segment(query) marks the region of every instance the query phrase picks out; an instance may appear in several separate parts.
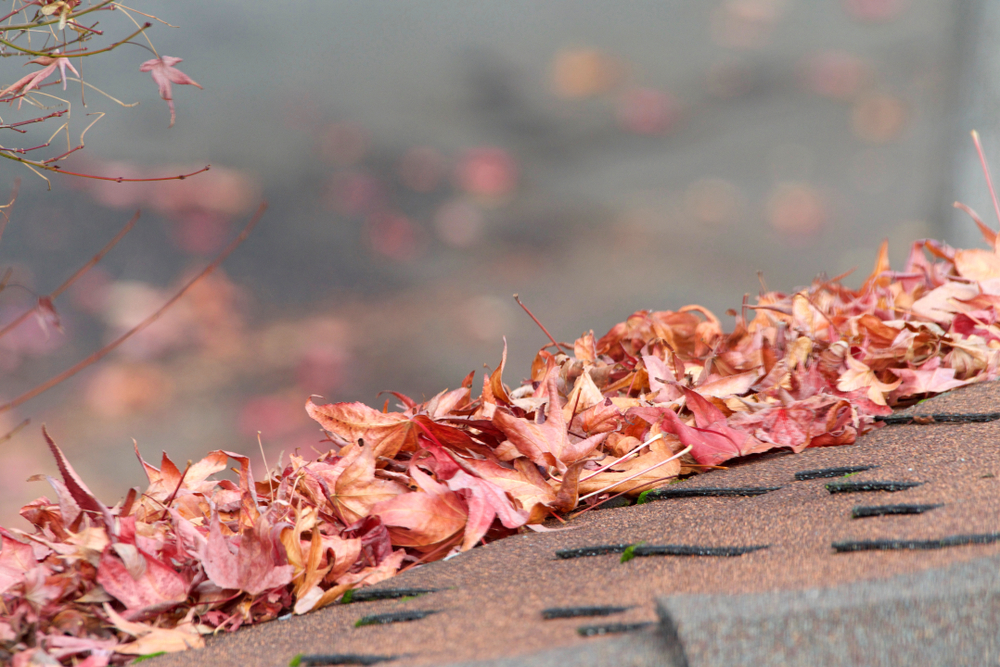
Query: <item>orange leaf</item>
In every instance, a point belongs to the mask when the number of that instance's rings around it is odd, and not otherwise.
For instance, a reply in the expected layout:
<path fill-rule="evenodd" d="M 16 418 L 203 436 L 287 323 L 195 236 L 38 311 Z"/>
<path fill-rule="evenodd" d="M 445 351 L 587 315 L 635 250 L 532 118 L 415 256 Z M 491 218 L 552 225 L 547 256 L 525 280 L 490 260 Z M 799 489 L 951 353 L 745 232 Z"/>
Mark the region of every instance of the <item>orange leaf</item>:
<path fill-rule="evenodd" d="M 375 447 L 375 457 L 393 458 L 400 451 L 414 451 L 417 447 L 417 437 L 419 430 L 411 422 L 410 417 L 399 413 L 382 413 L 358 402 L 317 405 L 310 400 L 306 404 L 306 410 L 310 417 L 320 423 L 323 428 L 338 438 L 341 445 L 355 445 L 359 439 Z"/>

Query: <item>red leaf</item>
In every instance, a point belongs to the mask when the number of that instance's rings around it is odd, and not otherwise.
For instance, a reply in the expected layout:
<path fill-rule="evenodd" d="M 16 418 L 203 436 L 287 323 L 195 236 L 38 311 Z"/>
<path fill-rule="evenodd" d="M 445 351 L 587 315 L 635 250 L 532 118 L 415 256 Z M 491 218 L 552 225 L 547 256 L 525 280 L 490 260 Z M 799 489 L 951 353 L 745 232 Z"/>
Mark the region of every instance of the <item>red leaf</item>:
<path fill-rule="evenodd" d="M 486 480 L 471 476 L 463 471 L 459 471 L 446 482 L 449 488 L 457 492 L 465 491 L 464 497 L 468 505 L 468 519 L 461 549 L 464 551 L 473 548 L 489 529 L 495 518 L 499 518 L 503 526 L 510 529 L 518 528 L 528 522 L 529 515 L 527 511 L 515 509 L 502 488 Z"/>
<path fill-rule="evenodd" d="M 106 592 L 122 602 L 126 608 L 125 617 L 136 617 L 144 613 L 166 610 L 186 600 L 191 584 L 171 567 L 131 544 L 110 544 L 104 549 L 98 566 L 97 579 Z M 127 563 L 122 560 L 123 554 Z"/>
<path fill-rule="evenodd" d="M 310 417 L 320 423 L 323 428 L 339 438 L 339 445 L 356 445 L 359 439 L 375 447 L 375 457 L 393 458 L 399 451 L 416 451 L 419 428 L 412 424 L 409 416 L 399 413 L 383 413 L 360 403 L 341 403 L 322 405 L 315 405 L 311 400 L 306 403 L 306 410 Z"/>
<path fill-rule="evenodd" d="M 294 572 L 294 567 L 288 564 L 283 545 L 265 516 L 261 516 L 255 525 L 239 534 L 228 537 L 223 535 L 218 514 L 214 512 L 210 519 L 209 536 L 199 554 L 199 558 L 209 579 L 221 588 L 239 590 L 256 595 L 290 583 Z"/>
<path fill-rule="evenodd" d="M 557 381 L 559 373 L 558 367 L 554 367 L 548 371 L 543 381 L 548 399 L 545 416 L 547 420 L 542 424 L 536 424 L 524 419 L 516 417 L 504 410 L 497 410 L 493 419 L 494 424 L 503 431 L 520 453 L 539 465 L 556 468 L 564 473 L 568 465 L 585 458 L 591 454 L 606 437 L 608 433 L 600 433 L 582 440 L 573 441 L 568 433 L 563 410 L 564 404 L 558 392 Z"/>
<path fill-rule="evenodd" d="M 169 127 L 174 126 L 176 114 L 172 96 L 172 84 L 193 85 L 199 89 L 203 88 L 184 73 L 173 66 L 183 61 L 179 57 L 163 56 L 142 63 L 139 68 L 141 72 L 149 72 L 158 87 L 161 98 L 168 102 L 171 118 Z"/>

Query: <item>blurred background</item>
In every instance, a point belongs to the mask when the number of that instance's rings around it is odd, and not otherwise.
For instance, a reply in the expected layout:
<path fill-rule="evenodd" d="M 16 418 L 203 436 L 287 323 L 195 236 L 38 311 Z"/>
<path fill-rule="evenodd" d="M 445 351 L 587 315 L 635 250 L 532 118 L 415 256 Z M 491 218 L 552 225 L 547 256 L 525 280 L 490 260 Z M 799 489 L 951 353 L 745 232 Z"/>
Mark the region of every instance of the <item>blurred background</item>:
<path fill-rule="evenodd" d="M 758 271 L 771 289 L 787 290 L 858 267 L 846 282 L 857 285 L 870 270 L 880 240 L 888 237 L 893 264 L 900 266 L 912 241 L 927 236 L 972 244 L 974 225 L 952 216 L 951 203 L 964 186 L 984 219 L 992 220 L 967 130 L 979 128 L 995 165 L 1000 165 L 994 106 L 975 107 L 974 64 L 979 1 L 908 0 L 521 1 L 299 2 L 280 6 L 261 0 L 172 1 L 141 6 L 179 29 L 157 27 L 151 34 L 159 53 L 185 59 L 178 67 L 204 87 L 176 86 L 177 124 L 168 130 L 169 113 L 149 77 L 136 71 L 148 52 L 125 46 L 84 78 L 137 108 L 120 109 L 93 96 L 87 103 L 110 114 L 87 133 L 87 149 L 66 162 L 67 169 L 138 178 L 189 171 L 210 163 L 212 171 L 182 182 L 122 184 L 53 177 L 53 188 L 11 162 L 0 165 L 0 188 L 24 181 L 0 250 L 0 268 L 13 266 L 17 288 L 0 293 L 0 324 L 10 320 L 93 256 L 139 208 L 140 224 L 102 263 L 56 302 L 64 334 L 30 320 L 0 340 L 0 398 L 8 400 L 99 348 L 153 311 L 234 236 L 262 199 L 271 206 L 249 241 L 157 323 L 91 369 L 0 419 L 0 434 L 30 416 L 32 424 L 0 447 L 0 524 L 13 525 L 20 505 L 52 489 L 26 477 L 56 471 L 40 435 L 43 422 L 92 489 L 110 504 L 144 480 L 131 440 L 156 466 L 163 449 L 180 465 L 218 448 L 248 453 L 259 467 L 258 435 L 272 466 L 282 451 L 321 449 L 321 434 L 302 409 L 309 395 L 381 406 L 389 389 L 422 400 L 499 361 L 505 335 L 510 351 L 505 380 L 517 386 L 545 337 L 511 299 L 517 292 L 557 339 L 571 341 L 588 329 L 600 335 L 636 310 L 705 305 L 731 326 L 725 311 L 760 289 Z"/>

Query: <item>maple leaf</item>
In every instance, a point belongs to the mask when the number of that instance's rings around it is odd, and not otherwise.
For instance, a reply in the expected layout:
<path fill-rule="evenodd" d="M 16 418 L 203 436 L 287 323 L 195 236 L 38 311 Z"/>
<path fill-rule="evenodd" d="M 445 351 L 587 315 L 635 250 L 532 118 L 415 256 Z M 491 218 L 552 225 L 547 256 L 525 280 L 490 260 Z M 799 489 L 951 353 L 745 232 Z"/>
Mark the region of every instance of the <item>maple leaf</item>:
<path fill-rule="evenodd" d="M 529 513 L 515 508 L 501 487 L 487 480 L 470 475 L 462 471 L 457 471 L 446 483 L 448 487 L 465 499 L 468 507 L 468 515 L 461 550 L 465 551 L 474 547 L 492 526 L 494 519 L 499 518 L 503 526 L 509 529 L 514 529 L 526 524 L 529 518 Z"/>
<path fill-rule="evenodd" d="M 43 436 L 47 443 L 60 471 L 69 494 L 75 502 L 81 509 L 95 512 L 104 519 L 106 525 L 110 530 L 114 525 L 113 517 L 109 508 L 98 500 L 85 484 L 72 467 L 61 450 L 49 435 L 44 425 L 42 429 Z"/>
<path fill-rule="evenodd" d="M 309 416 L 316 421 L 327 431 L 339 438 L 339 445 L 355 446 L 359 439 L 375 447 L 375 457 L 393 458 L 399 451 L 415 451 L 417 447 L 417 437 L 420 431 L 412 422 L 410 416 L 400 413 L 382 413 L 361 403 L 342 403 L 317 405 L 310 400 L 306 404 L 306 410 Z"/>
<path fill-rule="evenodd" d="M 446 390 L 441 392 L 433 397 L 424 404 L 424 408 L 431 420 L 442 418 L 468 407 L 471 396 L 471 384 L 475 374 L 474 370 L 466 377 L 460 389 L 450 391 Z"/>
<path fill-rule="evenodd" d="M 889 370 L 901 379 L 901 383 L 893 393 L 903 396 L 944 392 L 968 384 L 973 380 L 960 380 L 955 378 L 955 368 L 940 368 L 940 358 L 935 357 L 919 369 L 895 368 Z"/>
<path fill-rule="evenodd" d="M 16 539 L 5 529 L 0 528 L 0 594 L 23 582 L 28 571 L 36 567 L 36 560 L 31 545 Z"/>
<path fill-rule="evenodd" d="M 452 541 L 464 530 L 468 516 L 468 511 L 457 494 L 414 466 L 409 473 L 422 491 L 402 494 L 373 506 L 372 512 L 380 518 L 387 527 L 395 545 L 426 550 L 439 547 L 442 543 Z"/>
<path fill-rule="evenodd" d="M 757 369 L 725 376 L 711 375 L 703 382 L 696 385 L 699 395 L 720 398 L 736 395 L 742 395 L 748 392 L 761 376 Z"/>
<path fill-rule="evenodd" d="M 513 460 L 513 469 L 504 467 L 493 461 L 472 459 L 461 461 L 462 466 L 473 471 L 477 476 L 492 483 L 510 495 L 529 515 L 529 523 L 539 523 L 548 513 L 546 507 L 555 505 L 557 498 L 555 491 L 540 473 L 536 465 L 522 457 Z"/>
<path fill-rule="evenodd" d="M 107 593 L 122 602 L 126 608 L 126 616 L 134 617 L 148 613 L 163 611 L 185 601 L 191 584 L 172 567 L 131 544 L 116 543 L 107 545 L 102 554 L 98 565 L 97 580 Z"/>
<path fill-rule="evenodd" d="M 930 291 L 912 304 L 911 309 L 917 315 L 930 321 L 945 324 L 950 323 L 954 318 L 956 313 L 973 309 L 965 305 L 964 301 L 976 297 L 980 292 L 979 286 L 972 284 L 953 282 L 948 282 Z"/>
<path fill-rule="evenodd" d="M 323 591 L 319 584 L 331 569 L 332 564 L 322 568 L 323 544 L 322 536 L 319 530 L 314 529 L 309 543 L 308 554 L 303 560 L 300 542 L 297 533 L 292 544 L 285 540 L 285 532 L 282 533 L 282 542 L 285 546 L 290 562 L 295 568 L 295 574 L 293 578 L 295 585 L 294 593 L 296 601 L 293 611 L 298 614 L 304 613 L 313 609 L 318 599 L 322 597 Z M 358 553 L 360 553 L 360 540 L 356 540 Z M 301 529 L 297 522 L 296 531 Z"/>
<path fill-rule="evenodd" d="M 60 69 L 64 91 L 66 87 L 66 68 L 68 67 L 79 77 L 79 73 L 67 57 L 55 57 L 44 56 L 27 61 L 30 63 L 43 65 L 43 69 L 33 72 L 0 91 L 0 99 L 9 94 L 17 95 L 22 97 L 33 89 L 39 88 L 41 82 L 54 72 L 56 68 Z M 19 100 L 19 108 L 22 101 Z"/>
<path fill-rule="evenodd" d="M 327 497 L 346 524 L 351 524 L 369 515 L 375 505 L 406 492 L 406 487 L 394 481 L 378 478 L 375 473 L 375 446 L 366 443 L 363 447 L 354 447 L 334 465 L 313 465 L 303 469 L 306 473 L 322 479 L 328 486 Z"/>
<path fill-rule="evenodd" d="M 566 400 L 563 410 L 563 419 L 569 424 L 577 414 L 605 401 L 605 397 L 592 378 L 589 369 L 585 368 L 576 381 Z"/>
<path fill-rule="evenodd" d="M 638 416 L 652 424 L 660 424 L 664 431 L 677 436 L 685 447 L 691 446 L 691 456 L 701 465 L 717 465 L 732 458 L 747 455 L 760 450 L 761 443 L 744 431 L 729 426 L 724 414 L 710 402 L 695 391 L 682 387 L 686 401 L 686 406 L 695 416 L 695 426 L 686 425 L 671 408 L 633 408 L 627 412 Z"/>
<path fill-rule="evenodd" d="M 149 486 L 144 494 L 161 502 L 168 497 L 177 494 L 178 490 L 187 490 L 193 493 L 206 493 L 215 487 L 217 482 L 206 479 L 211 475 L 226 469 L 228 458 L 227 453 L 219 449 L 211 452 L 196 463 L 192 464 L 182 473 L 164 451 L 162 455 L 161 467 L 158 469 L 146 462 L 139 453 L 138 444 L 134 443 L 135 453 L 146 474 Z"/>
<path fill-rule="evenodd" d="M 170 113 L 170 128 L 174 125 L 176 116 L 172 93 L 172 84 L 193 85 L 199 89 L 203 88 L 187 75 L 173 66 L 183 61 L 179 57 L 164 56 L 142 63 L 138 69 L 142 72 L 149 72 L 159 89 L 159 93 L 162 99 L 168 102 Z"/>
<path fill-rule="evenodd" d="M 860 389 L 865 390 L 869 399 L 878 405 L 886 406 L 885 396 L 902 384 L 900 379 L 893 383 L 882 382 L 871 368 L 848 353 L 845 359 L 848 369 L 841 374 L 837 384 L 838 390 L 847 392 Z"/>
<path fill-rule="evenodd" d="M 681 470 L 681 462 L 674 457 L 675 453 L 668 440 L 661 438 L 649 444 L 649 451 L 637 455 L 632 458 L 617 463 L 605 471 L 581 478 L 579 485 L 579 492 L 585 494 L 603 490 L 613 494 L 622 493 L 637 495 L 643 490 L 654 488 L 657 482 L 665 483 L 666 479 L 678 476 Z M 680 442 L 676 437 L 670 437 L 675 442 Z"/>
<path fill-rule="evenodd" d="M 651 392 L 656 394 L 649 399 L 656 403 L 665 403 L 674 401 L 683 395 L 675 384 L 677 379 L 673 371 L 663 359 L 654 355 L 644 355 L 642 359 L 647 370 Z"/>
<path fill-rule="evenodd" d="M 518 418 L 506 411 L 497 410 L 492 421 L 507 437 L 520 453 L 539 465 L 556 468 L 561 473 L 566 471 L 568 465 L 588 456 L 595 450 L 606 437 L 608 433 L 599 433 L 582 440 L 578 439 L 574 442 L 568 432 L 563 412 L 564 403 L 559 395 L 557 385 L 558 369 L 550 369 L 542 383 L 546 390 L 548 400 L 545 412 L 545 422 L 541 424 L 532 423 L 525 419 Z"/>
<path fill-rule="evenodd" d="M 730 424 L 747 432 L 763 443 L 769 443 L 777 447 L 786 447 L 798 452 L 810 446 L 853 443 L 857 435 L 857 429 L 853 419 L 850 402 L 842 398 L 823 394 L 818 394 L 803 400 L 794 401 L 786 405 L 770 405 L 754 413 L 737 413 L 730 420 Z"/>
<path fill-rule="evenodd" d="M 116 628 L 125 634 L 137 637 L 136 641 L 115 646 L 114 651 L 121 654 L 144 655 L 161 652 L 174 652 L 186 650 L 190 648 L 204 648 L 204 641 L 198 631 L 191 622 L 184 622 L 173 628 L 160 628 L 144 623 L 129 621 L 116 612 L 111 606 L 106 603 L 102 606 L 106 614 Z"/>
<path fill-rule="evenodd" d="M 252 595 L 257 595 L 289 583 L 294 575 L 294 567 L 288 563 L 284 548 L 266 516 L 262 515 L 254 525 L 241 533 L 227 537 L 223 535 L 219 515 L 214 511 L 209 521 L 209 534 L 198 555 L 207 577 L 220 588 L 244 591 Z"/>

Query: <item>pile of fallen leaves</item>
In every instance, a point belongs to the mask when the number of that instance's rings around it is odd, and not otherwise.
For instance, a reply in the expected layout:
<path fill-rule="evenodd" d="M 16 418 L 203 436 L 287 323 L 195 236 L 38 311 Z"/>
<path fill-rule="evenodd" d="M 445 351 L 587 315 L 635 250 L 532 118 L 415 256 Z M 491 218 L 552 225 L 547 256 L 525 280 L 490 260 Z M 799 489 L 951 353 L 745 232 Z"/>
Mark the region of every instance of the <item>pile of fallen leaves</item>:
<path fill-rule="evenodd" d="M 49 438 L 63 479 L 47 478 L 55 498 L 41 497 L 20 510 L 35 530 L 2 529 L 0 640 L 16 666 L 63 663 L 92 667 L 125 661 L 130 656 L 202 646 L 204 634 L 312 610 L 340 600 L 349 590 L 387 579 L 402 570 L 529 528 L 623 494 L 630 496 L 739 457 L 775 449 L 851 444 L 895 406 L 968 384 L 997 378 L 1000 359 L 1000 251 L 995 234 L 976 219 L 993 250 L 957 250 L 931 240 L 916 241 L 903 272 L 891 271 L 883 244 L 873 273 L 858 291 L 822 278 L 794 293 L 767 292 L 735 313 L 735 328 L 727 333 L 712 313 L 698 306 L 659 312 L 639 311 L 598 339 L 587 333 L 570 345 L 554 342 L 538 352 L 525 383 L 512 390 L 503 383 L 504 362 L 483 381 L 480 396 L 472 397 L 472 373 L 460 386 L 420 404 L 398 393 L 399 410 L 375 409 L 359 403 L 305 404 L 327 435 L 328 452 L 312 460 L 296 455 L 255 481 L 246 456 L 218 450 L 181 470 L 164 454 L 159 469 L 140 459 L 150 485 L 110 508 L 93 496 Z M 218 478 L 231 458 L 239 465 L 236 479 Z"/>

